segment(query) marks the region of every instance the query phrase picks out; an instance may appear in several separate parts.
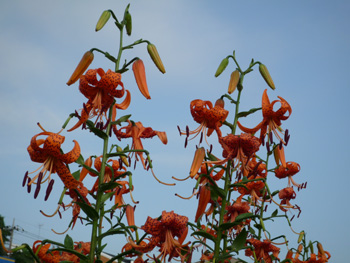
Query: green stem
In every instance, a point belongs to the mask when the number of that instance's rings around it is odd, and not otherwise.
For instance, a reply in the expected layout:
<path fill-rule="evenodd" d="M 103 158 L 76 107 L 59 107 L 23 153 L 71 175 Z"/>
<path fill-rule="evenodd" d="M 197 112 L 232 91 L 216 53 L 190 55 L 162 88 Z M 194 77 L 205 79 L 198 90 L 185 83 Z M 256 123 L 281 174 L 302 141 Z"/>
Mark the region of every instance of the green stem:
<path fill-rule="evenodd" d="M 97 241 L 98 235 L 101 234 L 101 228 L 103 217 L 103 211 L 104 205 L 102 201 L 102 199 L 103 191 L 101 191 L 98 187 L 96 198 L 96 206 L 95 208 L 99 215 L 99 218 L 93 220 L 93 226 L 91 238 L 91 246 L 90 253 L 89 258 L 90 256 L 90 262 L 94 262 L 95 252 L 97 247 L 100 247 L 101 243 L 101 239 L 99 243 L 97 243 Z M 100 171 L 99 176 L 99 186 L 103 183 L 104 177 L 107 158 L 109 136 L 108 136 L 104 139 L 103 147 L 102 160 L 102 162 Z M 107 127 L 106 132 L 107 135 L 110 133 L 111 127 L 111 123 L 110 121 Z M 109 114 L 108 118 L 111 119 L 113 106 L 114 106 L 114 102 L 109 110 Z"/>

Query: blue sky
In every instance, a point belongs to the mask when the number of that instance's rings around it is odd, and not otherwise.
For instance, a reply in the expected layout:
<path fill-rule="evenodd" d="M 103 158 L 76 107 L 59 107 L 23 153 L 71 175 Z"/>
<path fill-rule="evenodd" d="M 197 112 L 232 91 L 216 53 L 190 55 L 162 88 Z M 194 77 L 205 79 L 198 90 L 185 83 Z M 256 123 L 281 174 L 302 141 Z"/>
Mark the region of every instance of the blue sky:
<path fill-rule="evenodd" d="M 138 91 L 131 71 L 123 75 L 124 86 L 132 92 L 132 105 L 125 113 L 132 113 L 132 119 L 158 130 L 167 132 L 169 142 L 166 147 L 156 138 L 144 142 L 144 147 L 151 152 L 156 174 L 163 181 L 172 182 L 171 176 L 184 177 L 188 174 L 196 142 L 191 142 L 187 148 L 183 148 L 184 138 L 179 136 L 176 126 L 196 128 L 189 111 L 189 104 L 192 99 L 215 100 L 226 92 L 230 74 L 234 69 L 232 61 L 225 72 L 216 79 L 214 74 L 220 61 L 234 50 L 241 67 L 246 68 L 252 58 L 267 65 L 277 87 L 275 91 L 268 90 L 271 101 L 281 96 L 291 104 L 294 113 L 283 125 L 291 132 L 291 139 L 286 151 L 287 160 L 299 162 L 302 171 L 294 178 L 298 182 L 308 182 L 308 188 L 298 193 L 296 203 L 303 209 L 300 218 L 293 221 L 294 230 L 306 230 L 308 238 L 320 241 L 332 255 L 332 262 L 345 262 L 349 234 L 347 192 L 350 181 L 347 166 L 349 159 L 349 118 L 348 99 L 350 95 L 348 72 L 350 55 L 349 15 L 350 5 L 347 1 L 207 1 L 46 1 L 1 1 L 0 6 L 0 73 L 1 83 L 0 110 L 1 174 L 0 193 L 1 197 L 0 212 L 9 226 L 15 217 L 15 223 L 27 231 L 43 237 L 62 240 L 62 236 L 53 235 L 50 230 L 63 231 L 69 223 L 71 211 L 64 212 L 63 219 L 42 217 L 39 209 L 49 213 L 55 209 L 62 185 L 57 179 L 55 188 L 49 200 L 44 202 L 44 192 L 35 200 L 21 185 L 24 172 L 36 170 L 39 164 L 31 163 L 26 149 L 32 136 L 40 131 L 35 123 L 39 122 L 48 130 L 57 132 L 69 114 L 80 108 L 85 98 L 78 92 L 78 85 L 66 86 L 66 82 L 84 52 L 94 47 L 116 54 L 118 46 L 118 33 L 111 22 L 100 32 L 93 31 L 101 12 L 111 8 L 120 18 L 127 4 L 131 3 L 130 11 L 133 17 L 133 35 L 124 39 L 126 44 L 141 38 L 149 40 L 157 46 L 167 71 L 163 76 L 148 57 L 145 44 L 124 53 L 127 60 L 137 55 L 144 60 L 152 100 L 146 100 Z M 148 215 L 155 218 L 165 209 L 194 218 L 197 200 L 184 201 L 175 197 L 175 193 L 190 195 L 194 182 L 180 182 L 174 187 L 159 185 L 139 164 L 134 173 L 135 197 L 140 203 L 136 211 L 136 223 L 142 226 Z M 263 90 L 267 87 L 258 72 L 254 71 L 246 76 L 241 110 L 259 106 Z M 73 147 L 72 139 L 79 140 L 84 156 L 100 154 L 102 147 L 101 142 L 86 132 L 66 133 L 65 151 Z M 87 228 L 77 223 L 75 229 L 67 233 L 78 241 L 90 239 Z M 91 68 L 108 68 L 114 66 L 96 53 Z M 272 225 L 278 232 L 282 231 L 295 240 L 286 223 L 281 221 Z M 120 249 L 125 240 L 111 240 L 106 251 L 114 253 Z M 259 122 L 260 114 L 243 121 L 249 128 Z M 32 243 L 34 240 L 18 234 L 15 241 Z M 276 181 L 276 187 L 284 187 L 284 183 Z"/>

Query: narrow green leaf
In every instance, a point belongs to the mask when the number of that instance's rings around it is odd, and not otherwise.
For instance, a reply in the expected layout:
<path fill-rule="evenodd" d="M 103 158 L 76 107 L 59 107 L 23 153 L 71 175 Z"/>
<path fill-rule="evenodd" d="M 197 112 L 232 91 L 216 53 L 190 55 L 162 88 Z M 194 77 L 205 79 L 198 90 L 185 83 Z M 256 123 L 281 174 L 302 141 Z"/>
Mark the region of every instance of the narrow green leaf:
<path fill-rule="evenodd" d="M 278 212 L 278 209 L 276 209 L 271 215 L 271 217 L 273 217 L 277 216 Z"/>
<path fill-rule="evenodd" d="M 120 228 L 117 229 L 111 230 L 110 230 L 100 235 L 99 235 L 98 239 L 101 240 L 105 237 L 108 236 L 112 235 L 123 234 L 125 235 L 127 233 Z"/>
<path fill-rule="evenodd" d="M 131 116 L 131 114 L 127 115 L 121 117 L 117 120 L 112 122 L 111 124 L 114 125 L 119 125 L 123 122 L 126 122 Z"/>
<path fill-rule="evenodd" d="M 233 241 L 231 245 L 232 249 L 233 250 L 237 252 L 245 247 L 247 237 L 248 233 L 245 228 L 240 232 L 240 233 Z"/>
<path fill-rule="evenodd" d="M 104 139 L 108 138 L 107 134 L 101 130 L 96 128 L 95 127 L 92 121 L 88 120 L 87 122 L 86 120 L 86 125 L 87 125 L 89 130 L 95 134 L 97 136 L 104 140 Z"/>
<path fill-rule="evenodd" d="M 109 192 L 105 194 L 101 197 L 101 202 L 103 203 L 110 198 L 116 193 L 114 192 Z"/>
<path fill-rule="evenodd" d="M 214 243 L 214 237 L 208 233 L 203 231 L 196 231 L 192 233 L 191 236 L 201 236 L 208 239 L 212 240 Z"/>
<path fill-rule="evenodd" d="M 105 183 L 100 185 L 99 189 L 101 190 L 99 191 L 105 192 L 105 191 L 113 189 L 119 186 L 120 186 L 120 184 L 116 182 L 111 182 L 109 183 Z"/>
<path fill-rule="evenodd" d="M 263 109 L 261 108 L 253 108 L 248 111 L 239 112 L 237 115 L 238 118 L 245 117 L 257 111 Z"/>
<path fill-rule="evenodd" d="M 74 247 L 74 243 L 72 238 L 67 234 L 65 237 L 64 242 L 64 244 L 65 248 L 69 249 L 73 249 Z"/>
<path fill-rule="evenodd" d="M 245 219 L 254 218 L 258 217 L 258 215 L 255 215 L 251 213 L 243 213 L 245 214 L 241 214 L 236 217 L 235 221 L 239 222 L 245 220 Z"/>
<path fill-rule="evenodd" d="M 79 206 L 85 213 L 89 218 L 93 220 L 97 220 L 99 217 L 98 212 L 92 207 L 87 204 L 80 202 L 76 202 L 77 206 L 78 204 Z"/>

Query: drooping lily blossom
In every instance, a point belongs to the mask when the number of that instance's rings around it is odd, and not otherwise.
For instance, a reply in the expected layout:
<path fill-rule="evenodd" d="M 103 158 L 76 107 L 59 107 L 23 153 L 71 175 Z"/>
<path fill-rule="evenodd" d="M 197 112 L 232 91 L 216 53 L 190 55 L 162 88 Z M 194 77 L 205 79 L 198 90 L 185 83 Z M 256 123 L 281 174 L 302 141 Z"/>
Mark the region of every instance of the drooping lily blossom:
<path fill-rule="evenodd" d="M 135 122 L 128 121 L 128 125 L 119 129 L 118 130 L 116 126 L 113 126 L 113 131 L 118 139 L 127 138 L 132 138 L 132 145 L 131 149 L 134 150 L 144 150 L 141 140 L 142 139 L 148 138 L 152 138 L 157 135 L 162 142 L 163 144 L 167 144 L 167 137 L 165 132 L 156 131 L 154 130 L 150 127 L 144 127 L 142 123 L 138 122 L 134 123 Z M 146 164 L 143 152 L 139 151 L 141 152 L 135 152 L 135 157 L 137 161 L 140 159 L 144 168 L 147 169 Z"/>
<path fill-rule="evenodd" d="M 291 199 L 295 199 L 296 198 L 296 194 L 293 188 L 291 187 L 287 187 L 282 189 L 279 191 L 279 198 L 281 199 L 281 203 L 280 206 L 279 206 L 282 211 L 287 211 L 287 209 L 283 206 L 285 205 L 290 208 L 294 207 L 293 206 L 290 202 Z"/>
<path fill-rule="evenodd" d="M 255 255 L 258 262 L 261 262 L 261 260 L 265 260 L 263 261 L 267 263 L 271 263 L 273 262 L 271 257 L 272 255 L 276 258 L 278 259 L 280 248 L 274 246 L 270 240 L 266 240 L 262 241 L 252 238 L 248 239 L 247 240 L 247 244 L 248 243 L 254 247 Z M 254 257 L 253 251 L 249 248 L 245 250 L 245 255 L 252 258 Z M 268 253 L 273 253 L 271 254 Z"/>
<path fill-rule="evenodd" d="M 237 123 L 240 129 L 244 132 L 253 134 L 260 130 L 260 140 L 262 141 L 264 136 L 272 131 L 276 137 L 284 144 L 286 143 L 279 134 L 278 132 L 282 133 L 284 131 L 281 127 L 281 122 L 287 120 L 292 112 L 292 108 L 291 107 L 286 100 L 279 96 L 279 100 L 275 100 L 271 102 L 270 101 L 267 94 L 267 89 L 265 89 L 263 93 L 262 100 L 262 110 L 263 120 L 256 127 L 252 128 L 247 128 L 238 121 Z M 274 105 L 279 102 L 281 105 L 278 110 L 274 111 Z"/>
<path fill-rule="evenodd" d="M 129 242 L 134 249 L 143 253 L 153 250 L 156 246 L 160 248 L 160 254 L 156 258 L 165 263 L 167 255 L 169 261 L 173 258 L 184 258 L 184 253 L 188 252 L 188 244 L 191 243 L 183 244 L 183 243 L 186 238 L 188 231 L 187 223 L 189 219 L 185 216 L 182 216 L 175 213 L 173 211 L 169 212 L 163 211 L 160 219 L 148 217 L 146 223 L 140 228 L 144 231 L 151 236 L 148 244 L 137 244 L 129 238 Z"/>
<path fill-rule="evenodd" d="M 121 176 L 126 173 L 126 168 L 124 167 L 120 167 L 120 162 L 117 160 L 108 159 L 107 163 L 111 163 L 110 167 L 106 164 L 103 179 L 103 183 L 106 183 L 111 182 L 112 178 L 117 178 Z M 97 157 L 94 162 L 94 166 L 97 171 L 100 172 L 102 164 L 101 156 Z M 95 192 L 98 190 L 99 178 L 97 178 L 95 183 L 91 190 L 91 192 Z M 93 173 L 89 171 L 89 174 L 94 177 L 98 176 L 98 174 Z"/>
<path fill-rule="evenodd" d="M 106 113 L 110 107 L 113 103 L 115 98 L 121 98 L 125 95 L 125 90 L 122 82 L 121 81 L 121 74 L 109 70 L 106 72 L 101 68 L 96 69 L 91 69 L 86 72 L 86 74 L 81 76 L 80 79 L 79 90 L 88 100 L 84 107 L 81 111 L 81 116 L 79 116 L 79 121 L 70 129 L 67 131 L 72 131 L 84 124 L 87 120 L 92 118 L 97 117 L 96 123 L 98 120 L 102 121 L 102 117 L 105 117 L 107 119 Z M 130 95 L 127 91 L 127 96 L 125 100 L 130 102 Z M 120 105 L 129 104 L 127 103 L 123 103 Z M 122 88 L 118 89 L 119 85 Z"/>
<path fill-rule="evenodd" d="M 230 223 L 234 222 L 237 216 L 241 214 L 248 213 L 250 209 L 250 205 L 249 202 L 242 202 L 243 195 L 242 195 L 236 199 L 236 201 L 231 204 L 227 204 L 226 207 L 226 212 L 224 216 L 224 223 L 230 222 L 228 223 Z M 252 219 L 249 219 L 245 220 L 239 225 L 234 226 L 234 230 L 235 229 L 239 232 L 242 228 L 245 225 L 249 224 L 251 220 Z"/>
<path fill-rule="evenodd" d="M 191 101 L 190 107 L 192 116 L 195 121 L 201 125 L 198 128 L 192 131 L 187 130 L 185 131 L 180 130 L 180 134 L 188 137 L 191 135 L 195 135 L 191 139 L 195 138 L 198 134 L 204 133 L 205 138 L 213 133 L 214 129 L 216 131 L 219 137 L 221 137 L 221 133 L 220 128 L 226 119 L 228 115 L 228 111 L 224 109 L 224 102 L 222 99 L 218 99 L 213 107 L 212 103 L 209 101 L 205 101 L 198 99 Z"/>
<path fill-rule="evenodd" d="M 67 166 L 67 164 L 74 162 L 79 158 L 80 154 L 80 147 L 77 141 L 73 140 L 74 146 L 72 150 L 66 153 L 62 153 L 61 146 L 65 140 L 65 137 L 56 133 L 44 131 L 32 137 L 30 144 L 27 149 L 29 154 L 32 161 L 42 163 L 42 165 L 36 170 L 28 174 L 39 172 L 36 176 L 27 183 L 30 185 L 33 183 L 37 183 L 37 179 L 40 178 L 39 184 L 51 180 L 51 174 L 56 173 L 60 178 L 64 184 L 68 189 L 76 189 L 81 182 L 75 179 L 70 172 Z M 46 139 L 38 139 L 39 136 L 47 136 Z"/>
<path fill-rule="evenodd" d="M 33 251 L 39 258 L 43 263 L 57 263 L 65 261 L 67 261 L 75 263 L 79 263 L 80 259 L 77 255 L 64 251 L 61 252 L 56 250 L 49 250 L 51 245 L 52 244 L 42 244 L 42 240 L 38 240 L 34 242 L 33 247 Z M 74 250 L 84 255 L 88 255 L 90 252 L 90 242 L 74 242 Z"/>
<path fill-rule="evenodd" d="M 293 176 L 299 172 L 300 170 L 300 166 L 298 163 L 294 162 L 287 162 L 286 165 L 286 167 L 283 167 L 282 165 L 275 169 L 275 176 L 280 179 L 282 179 L 288 177 L 288 186 L 289 186 L 293 185 L 297 187 L 301 187 L 302 185 L 295 182 L 293 178 Z"/>
<path fill-rule="evenodd" d="M 246 166 L 250 158 L 254 156 L 255 153 L 259 150 L 260 144 L 259 139 L 249 134 L 243 133 L 241 135 L 237 135 L 229 134 L 227 136 L 219 138 L 219 142 L 223 149 L 223 154 L 222 154 L 225 159 L 221 160 L 213 161 L 209 161 L 205 163 L 219 164 L 223 164 L 230 160 L 237 160 L 236 165 L 242 164 L 242 166 Z"/>
<path fill-rule="evenodd" d="M 308 259 L 304 260 L 299 259 L 299 257 L 302 251 L 303 247 L 301 244 L 299 245 L 298 249 L 295 253 L 294 258 L 293 255 L 294 254 L 292 250 L 289 250 L 286 256 L 286 259 L 290 259 L 292 263 L 324 263 L 328 262 L 328 261 L 331 256 L 329 252 L 323 250 L 321 243 L 318 242 L 317 245 L 318 251 L 317 255 L 316 253 L 311 253 Z"/>

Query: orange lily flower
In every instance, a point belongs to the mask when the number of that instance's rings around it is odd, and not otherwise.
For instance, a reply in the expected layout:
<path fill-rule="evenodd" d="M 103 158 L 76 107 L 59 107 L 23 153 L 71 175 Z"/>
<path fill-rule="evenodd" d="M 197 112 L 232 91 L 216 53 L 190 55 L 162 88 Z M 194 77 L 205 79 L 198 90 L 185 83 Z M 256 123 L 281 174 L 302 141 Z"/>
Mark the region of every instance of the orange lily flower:
<path fill-rule="evenodd" d="M 134 249 L 141 252 L 148 252 L 152 250 L 157 246 L 160 247 L 161 252 L 156 258 L 163 262 L 165 262 L 167 256 L 169 257 L 168 262 L 174 257 L 184 258 L 181 252 L 188 252 L 188 244 L 183 244 L 188 232 L 187 221 L 188 223 L 188 218 L 174 213 L 173 211 L 169 212 L 163 211 L 160 219 L 148 217 L 145 224 L 140 228 L 152 236 L 149 239 L 150 242 L 146 245 L 138 245 L 129 238 L 129 242 Z"/>
<path fill-rule="evenodd" d="M 274 257 L 278 259 L 280 248 L 274 246 L 270 240 L 266 240 L 262 241 L 253 238 L 247 239 L 247 243 L 249 243 L 254 247 L 255 255 L 259 263 L 262 260 L 267 263 L 272 263 L 271 255 L 269 253 L 271 252 Z M 245 254 L 246 256 L 253 257 L 253 251 L 249 248 L 245 250 Z"/>
<path fill-rule="evenodd" d="M 190 139 L 194 139 L 198 134 L 204 134 L 206 140 L 206 136 L 210 136 L 215 129 L 219 137 L 221 137 L 221 133 L 220 128 L 227 117 L 229 112 L 224 109 L 224 102 L 222 99 L 218 99 L 213 107 L 212 103 L 209 101 L 205 101 L 198 99 L 191 101 L 190 107 L 191 109 L 191 114 L 196 122 L 200 124 L 198 128 L 192 131 L 187 130 L 182 132 L 179 128 L 180 135 L 185 135 L 188 137 L 193 134 L 194 136 Z"/>
<path fill-rule="evenodd" d="M 63 154 L 61 151 L 61 144 L 65 141 L 65 137 L 56 133 L 44 131 L 32 137 L 31 142 L 27 149 L 28 152 L 32 161 L 42 163 L 42 165 L 36 170 L 30 173 L 26 172 L 26 177 L 30 174 L 35 172 L 40 171 L 32 180 L 28 179 L 28 183 L 29 187 L 32 183 L 36 183 L 39 185 L 47 181 L 51 181 L 51 173 L 57 173 L 57 174 L 68 189 L 76 189 L 81 183 L 73 177 L 68 168 L 67 164 L 74 162 L 79 158 L 80 154 L 80 147 L 77 141 L 73 140 L 74 144 L 73 148 L 70 152 Z M 40 136 L 47 136 L 45 140 L 43 139 L 36 139 Z"/>
<path fill-rule="evenodd" d="M 113 125 L 113 130 L 116 136 L 119 140 L 122 138 L 130 138 L 130 136 L 133 140 L 131 149 L 134 150 L 142 150 L 144 149 L 141 141 L 141 138 L 152 138 L 157 135 L 162 142 L 163 144 L 167 144 L 167 137 L 165 132 L 155 131 L 150 127 L 144 127 L 142 123 L 138 122 L 134 123 L 130 121 L 127 122 L 129 123 L 127 126 L 123 127 L 118 130 L 115 125 L 114 127 Z M 146 163 L 143 154 L 143 152 L 136 152 L 135 155 L 137 162 L 139 157 L 144 167 L 146 170 Z"/>
<path fill-rule="evenodd" d="M 291 199 L 295 199 L 296 198 L 296 194 L 293 188 L 291 187 L 287 187 L 282 189 L 279 191 L 279 198 L 281 199 L 281 203 L 279 207 L 281 208 L 281 210 L 286 212 L 288 210 L 282 205 L 288 205 L 286 206 L 292 208 L 293 206 L 290 202 Z"/>
<path fill-rule="evenodd" d="M 112 163 L 111 168 L 109 166 L 105 166 L 105 171 L 103 179 L 103 183 L 107 183 L 111 181 L 113 177 L 114 178 L 117 178 L 121 176 L 126 172 L 126 168 L 124 167 L 120 167 L 120 161 L 110 159 L 106 162 L 111 163 Z M 94 164 L 95 169 L 100 172 L 102 163 L 101 159 L 102 155 L 95 159 Z M 98 177 L 94 185 L 91 190 L 91 192 L 96 192 L 98 189 L 99 180 Z M 91 172 L 89 172 L 90 175 L 94 177 L 98 176 L 98 175 Z"/>
<path fill-rule="evenodd" d="M 223 149 L 223 157 L 226 159 L 214 161 L 208 161 L 205 163 L 216 164 L 223 164 L 230 160 L 234 159 L 238 160 L 237 165 L 242 164 L 242 167 L 245 167 L 248 163 L 249 159 L 259 150 L 260 144 L 259 139 L 249 134 L 242 133 L 241 135 L 237 135 L 229 134 L 227 136 L 219 138 L 219 142 Z"/>
<path fill-rule="evenodd" d="M 241 214 L 248 213 L 250 209 L 250 206 L 248 202 L 242 202 L 243 195 L 241 195 L 241 196 L 237 198 L 235 202 L 231 205 L 230 204 L 226 205 L 226 213 L 224 217 L 224 222 L 234 222 L 237 216 Z"/>
<path fill-rule="evenodd" d="M 81 76 L 80 79 L 79 90 L 88 100 L 84 107 L 81 111 L 81 115 L 78 122 L 70 129 L 67 131 L 72 131 L 79 127 L 83 124 L 89 119 L 93 119 L 96 115 L 97 117 L 96 123 L 99 119 L 101 122 L 103 117 L 107 118 L 106 113 L 111 105 L 113 104 L 115 98 L 121 98 L 125 95 L 125 90 L 122 82 L 121 81 L 121 74 L 109 70 L 106 72 L 101 68 L 96 69 L 91 69 L 87 71 L 85 75 Z M 129 103 L 124 102 L 119 104 L 123 106 L 120 108 L 126 108 L 130 102 L 130 94 L 127 90 L 127 96 L 125 100 Z M 100 78 L 98 81 L 97 76 L 98 74 Z M 118 89 L 118 86 L 121 86 L 121 89 Z"/>
<path fill-rule="evenodd" d="M 288 177 L 288 186 L 292 185 L 291 184 L 299 188 L 299 187 L 303 188 L 304 185 L 303 184 L 299 184 L 294 181 L 292 177 L 300 171 L 300 166 L 298 163 L 294 162 L 287 162 L 286 165 L 286 167 L 283 167 L 282 165 L 275 169 L 275 176 L 280 179 L 282 179 Z"/>
<path fill-rule="evenodd" d="M 275 100 L 271 102 L 270 101 L 267 94 L 267 89 L 265 89 L 263 93 L 262 100 L 262 109 L 263 121 L 259 123 L 256 127 L 250 129 L 245 127 L 241 125 L 239 121 L 237 123 L 240 129 L 244 132 L 253 134 L 259 130 L 260 130 L 260 140 L 262 141 L 264 136 L 268 133 L 273 132 L 278 139 L 284 144 L 286 144 L 277 131 L 282 133 L 283 131 L 281 127 L 281 121 L 287 120 L 292 112 L 292 109 L 288 102 L 281 97 L 277 97 L 281 100 Z M 274 105 L 278 102 L 281 104 L 280 108 L 276 111 L 273 110 Z M 288 115 L 284 114 L 288 113 Z"/>

